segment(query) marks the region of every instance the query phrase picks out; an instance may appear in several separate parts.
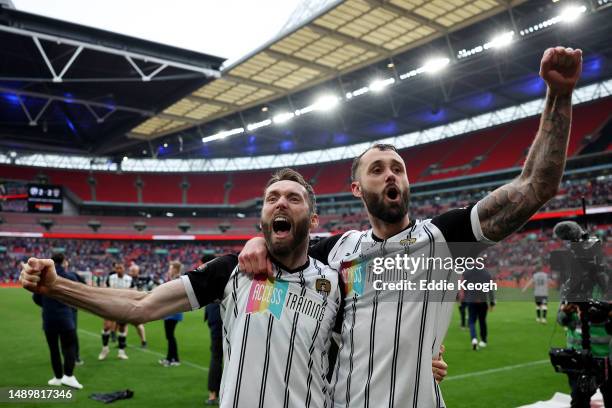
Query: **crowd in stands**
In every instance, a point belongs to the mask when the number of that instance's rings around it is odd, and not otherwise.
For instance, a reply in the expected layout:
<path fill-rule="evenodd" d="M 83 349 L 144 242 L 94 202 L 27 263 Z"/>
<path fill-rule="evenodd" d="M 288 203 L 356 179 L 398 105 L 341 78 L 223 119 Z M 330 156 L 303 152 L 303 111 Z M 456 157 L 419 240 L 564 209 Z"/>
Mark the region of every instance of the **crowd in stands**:
<path fill-rule="evenodd" d="M 557 196 L 547 203 L 540 211 L 552 211 L 564 209 L 575 209 L 581 207 L 581 199 L 584 195 L 588 207 L 612 204 L 612 175 L 589 179 L 569 179 L 562 182 Z M 454 208 L 461 208 L 477 202 L 490 192 L 485 189 L 469 189 L 464 191 L 441 194 L 415 196 L 411 197 L 410 212 L 411 216 L 416 219 L 426 219 Z M 352 229 L 362 229 L 370 227 L 366 215 L 360 204 L 357 206 L 349 206 L 333 209 L 336 217 L 326 214 L 326 208 L 321 208 L 322 215 L 326 215 L 323 219 L 321 226 L 324 231 L 341 232 Z"/>
<path fill-rule="evenodd" d="M 70 268 L 75 271 L 84 272 L 90 272 L 95 276 L 106 276 L 111 269 L 113 262 L 119 261 L 128 264 L 133 261 L 140 266 L 141 274 L 148 275 L 156 281 L 163 279 L 169 264 L 172 260 L 179 260 L 189 268 L 195 265 L 204 253 L 224 254 L 238 251 L 242 246 L 217 246 L 203 243 L 183 242 L 83 240 L 57 239 L 20 238 L 1 237 L 0 242 L 0 282 L 9 282 L 17 279 L 21 263 L 26 261 L 30 257 L 50 258 L 54 252 L 63 252 L 70 263 Z"/>
<path fill-rule="evenodd" d="M 114 261 L 135 262 L 141 266 L 141 270 L 155 279 L 162 278 L 170 261 L 177 259 L 188 265 L 194 265 L 205 251 L 219 254 L 239 251 L 240 244 L 227 247 L 188 242 L 76 240 L 62 240 L 27 238 L 5 238 L 0 238 L 0 282 L 15 280 L 18 274 L 20 263 L 29 256 L 48 257 L 55 251 L 64 251 L 71 263 L 71 267 L 79 271 L 89 271 L 96 275 L 106 274 Z M 495 254 L 492 258 L 503 260 L 492 268 L 502 278 L 521 276 L 529 271 L 526 265 L 533 265 L 532 260 L 540 259 L 541 252 L 556 249 L 551 230 L 517 234 L 508 239 L 513 244 L 494 247 L 493 251 L 511 250 L 511 253 Z M 581 197 L 585 196 L 588 206 L 609 205 L 612 201 L 612 174 L 591 179 L 568 179 L 563 182 L 557 196 L 546 205 L 542 211 L 550 211 L 569 208 L 580 208 Z M 467 189 L 461 192 L 451 192 L 443 194 L 416 195 L 411 198 L 410 215 L 416 219 L 426 219 L 453 208 L 460 208 L 476 202 L 490 192 L 485 189 Z M 321 206 L 320 226 L 318 232 L 340 233 L 352 229 L 362 230 L 369 228 L 369 223 L 360 203 L 354 202 L 336 206 L 331 209 Z M 256 216 L 247 220 L 253 229 L 252 234 L 258 234 Z M 610 226 L 600 227 L 600 235 L 605 238 L 610 237 Z M 544 244 L 533 245 L 536 241 Z M 510 265 L 520 265 L 511 269 Z"/>
<path fill-rule="evenodd" d="M 147 275 L 157 282 L 162 281 L 169 264 L 172 260 L 179 260 L 189 268 L 194 267 L 204 253 L 224 254 L 240 252 L 241 243 L 222 246 L 196 242 L 125 241 L 83 240 L 70 240 L 27 238 L 0 238 L 0 283 L 15 282 L 18 278 L 21 263 L 31 256 L 48 258 L 54 252 L 63 251 L 70 264 L 72 270 L 82 272 L 91 272 L 93 276 L 105 277 L 111 269 L 113 262 L 120 261 L 128 264 L 133 261 L 141 267 L 141 274 Z M 520 280 L 530 276 L 538 267 L 548 271 L 547 254 L 565 245 L 553 237 L 551 228 L 517 233 L 485 252 L 487 268 L 497 280 Z M 590 232 L 598 236 L 604 243 L 609 242 L 612 237 L 612 225 L 600 225 L 591 227 Z M 612 245 L 605 244 L 606 256 L 612 255 Z"/>

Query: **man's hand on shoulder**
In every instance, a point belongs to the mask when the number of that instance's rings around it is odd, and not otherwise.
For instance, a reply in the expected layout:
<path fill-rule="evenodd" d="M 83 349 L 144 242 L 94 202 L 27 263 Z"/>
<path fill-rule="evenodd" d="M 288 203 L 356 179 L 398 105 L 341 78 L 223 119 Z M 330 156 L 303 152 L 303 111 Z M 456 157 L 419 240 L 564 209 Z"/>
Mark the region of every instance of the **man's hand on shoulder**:
<path fill-rule="evenodd" d="M 257 275 L 258 274 L 264 274 L 269 276 L 273 276 L 274 272 L 272 264 L 264 238 L 260 237 L 255 237 L 248 241 L 243 248 L 238 257 L 239 270 L 247 274 Z"/>

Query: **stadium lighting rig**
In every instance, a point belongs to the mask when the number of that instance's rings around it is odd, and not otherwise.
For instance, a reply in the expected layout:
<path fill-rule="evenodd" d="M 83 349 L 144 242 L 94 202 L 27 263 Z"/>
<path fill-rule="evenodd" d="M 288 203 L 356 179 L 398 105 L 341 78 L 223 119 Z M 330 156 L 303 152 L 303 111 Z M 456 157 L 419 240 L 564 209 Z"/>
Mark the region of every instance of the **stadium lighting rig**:
<path fill-rule="evenodd" d="M 580 18 L 587 11 L 587 7 L 584 5 L 571 5 L 564 8 L 559 15 L 546 20 L 522 30 L 518 33 L 522 36 L 526 36 L 533 33 L 553 25 L 557 24 L 561 22 L 570 24 L 574 22 Z"/>
<path fill-rule="evenodd" d="M 241 128 L 236 128 L 228 130 L 222 131 L 214 135 L 202 138 L 202 142 L 205 143 L 210 142 L 216 140 L 220 140 L 226 138 L 226 137 L 235 135 L 240 134 L 244 132 L 244 128 L 240 127 Z"/>
<path fill-rule="evenodd" d="M 273 123 L 271 119 L 267 119 L 262 121 L 250 124 L 247 125 L 247 131 L 253 131 L 260 128 L 268 126 Z"/>
<path fill-rule="evenodd" d="M 326 95 L 319 98 L 312 106 L 313 110 L 322 111 L 329 111 L 335 109 L 338 105 L 340 101 L 338 97 L 334 95 Z"/>
<path fill-rule="evenodd" d="M 476 46 L 469 50 L 463 49 L 457 53 L 457 59 L 463 59 L 482 52 L 489 49 L 494 48 L 503 48 L 509 46 L 513 42 L 515 33 L 513 31 L 509 31 L 498 35 L 494 37 L 489 41 L 481 45 Z"/>
<path fill-rule="evenodd" d="M 385 79 L 381 79 L 375 80 L 369 85 L 369 90 L 375 92 L 379 92 L 383 90 L 385 88 L 395 83 L 395 79 L 393 78 L 389 78 Z"/>
<path fill-rule="evenodd" d="M 287 122 L 292 119 L 295 115 L 295 113 L 293 112 L 285 112 L 277 114 L 273 118 L 273 122 L 276 124 L 282 124 Z"/>
<path fill-rule="evenodd" d="M 436 75 L 449 66 L 451 62 L 450 58 L 443 56 L 439 56 L 425 61 L 422 66 L 401 74 L 398 79 L 392 77 L 375 79 L 367 85 L 346 93 L 343 98 L 331 94 L 320 97 L 312 104 L 291 112 L 285 112 L 279 113 L 268 119 L 246 125 L 246 131 L 251 132 L 274 124 L 279 125 L 286 123 L 296 117 L 313 112 L 323 112 L 335 109 L 340 103 L 371 92 L 379 93 L 401 81 L 424 74 Z M 565 23 L 570 24 L 576 21 L 587 12 L 587 6 L 580 4 L 575 4 L 564 7 L 556 16 L 518 31 L 520 36 L 524 37 L 535 32 L 559 23 Z M 484 43 L 469 49 L 461 49 L 456 56 L 458 61 L 492 49 L 501 49 L 509 46 L 517 40 L 515 31 L 510 30 L 500 33 Z M 202 138 L 202 142 L 206 143 L 225 138 L 229 136 L 245 133 L 245 128 L 240 127 L 221 131 L 216 134 Z M 611 4 L 612 0 L 598 0 L 598 5 Z M 269 112 L 268 106 L 261 107 L 262 112 Z M 389 62 L 388 67 L 393 67 L 396 65 Z"/>

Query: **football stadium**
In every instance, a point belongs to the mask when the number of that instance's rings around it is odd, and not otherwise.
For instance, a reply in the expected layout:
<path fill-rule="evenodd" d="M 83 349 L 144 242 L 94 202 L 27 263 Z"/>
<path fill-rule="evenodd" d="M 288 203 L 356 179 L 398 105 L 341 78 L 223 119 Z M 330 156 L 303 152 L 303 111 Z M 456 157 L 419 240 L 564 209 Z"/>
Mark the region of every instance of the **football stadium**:
<path fill-rule="evenodd" d="M 286 0 L 210 2 L 103 2 L 0 0 L 0 329 L 0 405 L 10 407 L 98 407 L 108 403 L 128 407 L 384 407 L 393 408 L 612 407 L 612 287 L 610 265 L 612 226 L 612 0 Z M 150 37 L 136 28 L 159 17 Z M 120 21 L 129 21 L 132 31 L 117 28 Z M 163 39 L 173 33 L 186 42 Z"/>

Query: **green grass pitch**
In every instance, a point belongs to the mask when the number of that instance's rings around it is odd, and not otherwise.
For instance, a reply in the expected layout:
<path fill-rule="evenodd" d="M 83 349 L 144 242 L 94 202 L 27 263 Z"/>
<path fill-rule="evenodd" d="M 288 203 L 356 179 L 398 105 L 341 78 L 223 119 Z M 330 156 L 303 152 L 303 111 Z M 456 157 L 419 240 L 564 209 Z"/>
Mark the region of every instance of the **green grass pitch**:
<path fill-rule="evenodd" d="M 459 328 L 459 316 L 456 310 L 445 342 L 446 350 L 445 359 L 449 365 L 449 377 L 440 385 L 446 402 L 449 408 L 514 407 L 543 399 L 549 399 L 555 391 L 569 392 L 565 376 L 554 372 L 548 360 L 547 351 L 550 345 L 562 346 L 564 342 L 563 329 L 553 324 L 556 302 L 550 305 L 551 314 L 548 325 L 536 324 L 533 301 L 500 302 L 489 317 L 489 347 L 475 352 L 470 349 L 469 333 Z M 130 327 L 128 339 L 129 360 L 123 361 L 116 358 L 116 343 L 112 343 L 111 353 L 106 361 L 96 361 L 101 346 L 100 333 L 103 320 L 85 312 L 79 312 L 79 337 L 84 365 L 76 368 L 75 374 L 85 388 L 76 392 L 76 402 L 47 404 L 0 404 L 9 407 L 51 406 L 56 407 L 103 407 L 101 403 L 88 399 L 90 393 L 115 391 L 129 388 L 135 391 L 134 399 L 114 403 L 113 406 L 158 408 L 179 407 L 201 407 L 207 394 L 207 370 L 209 355 L 209 331 L 203 320 L 203 310 L 185 314 L 185 320 L 178 325 L 176 332 L 182 366 L 166 368 L 157 363 L 166 350 L 162 321 L 146 324 L 149 349 L 141 350 L 138 346 L 138 338 L 134 327 Z M 41 327 L 40 309 L 31 301 L 30 294 L 20 289 L 0 289 L 1 330 L 0 339 L 0 387 L 44 386 L 52 376 L 47 347 Z"/>

